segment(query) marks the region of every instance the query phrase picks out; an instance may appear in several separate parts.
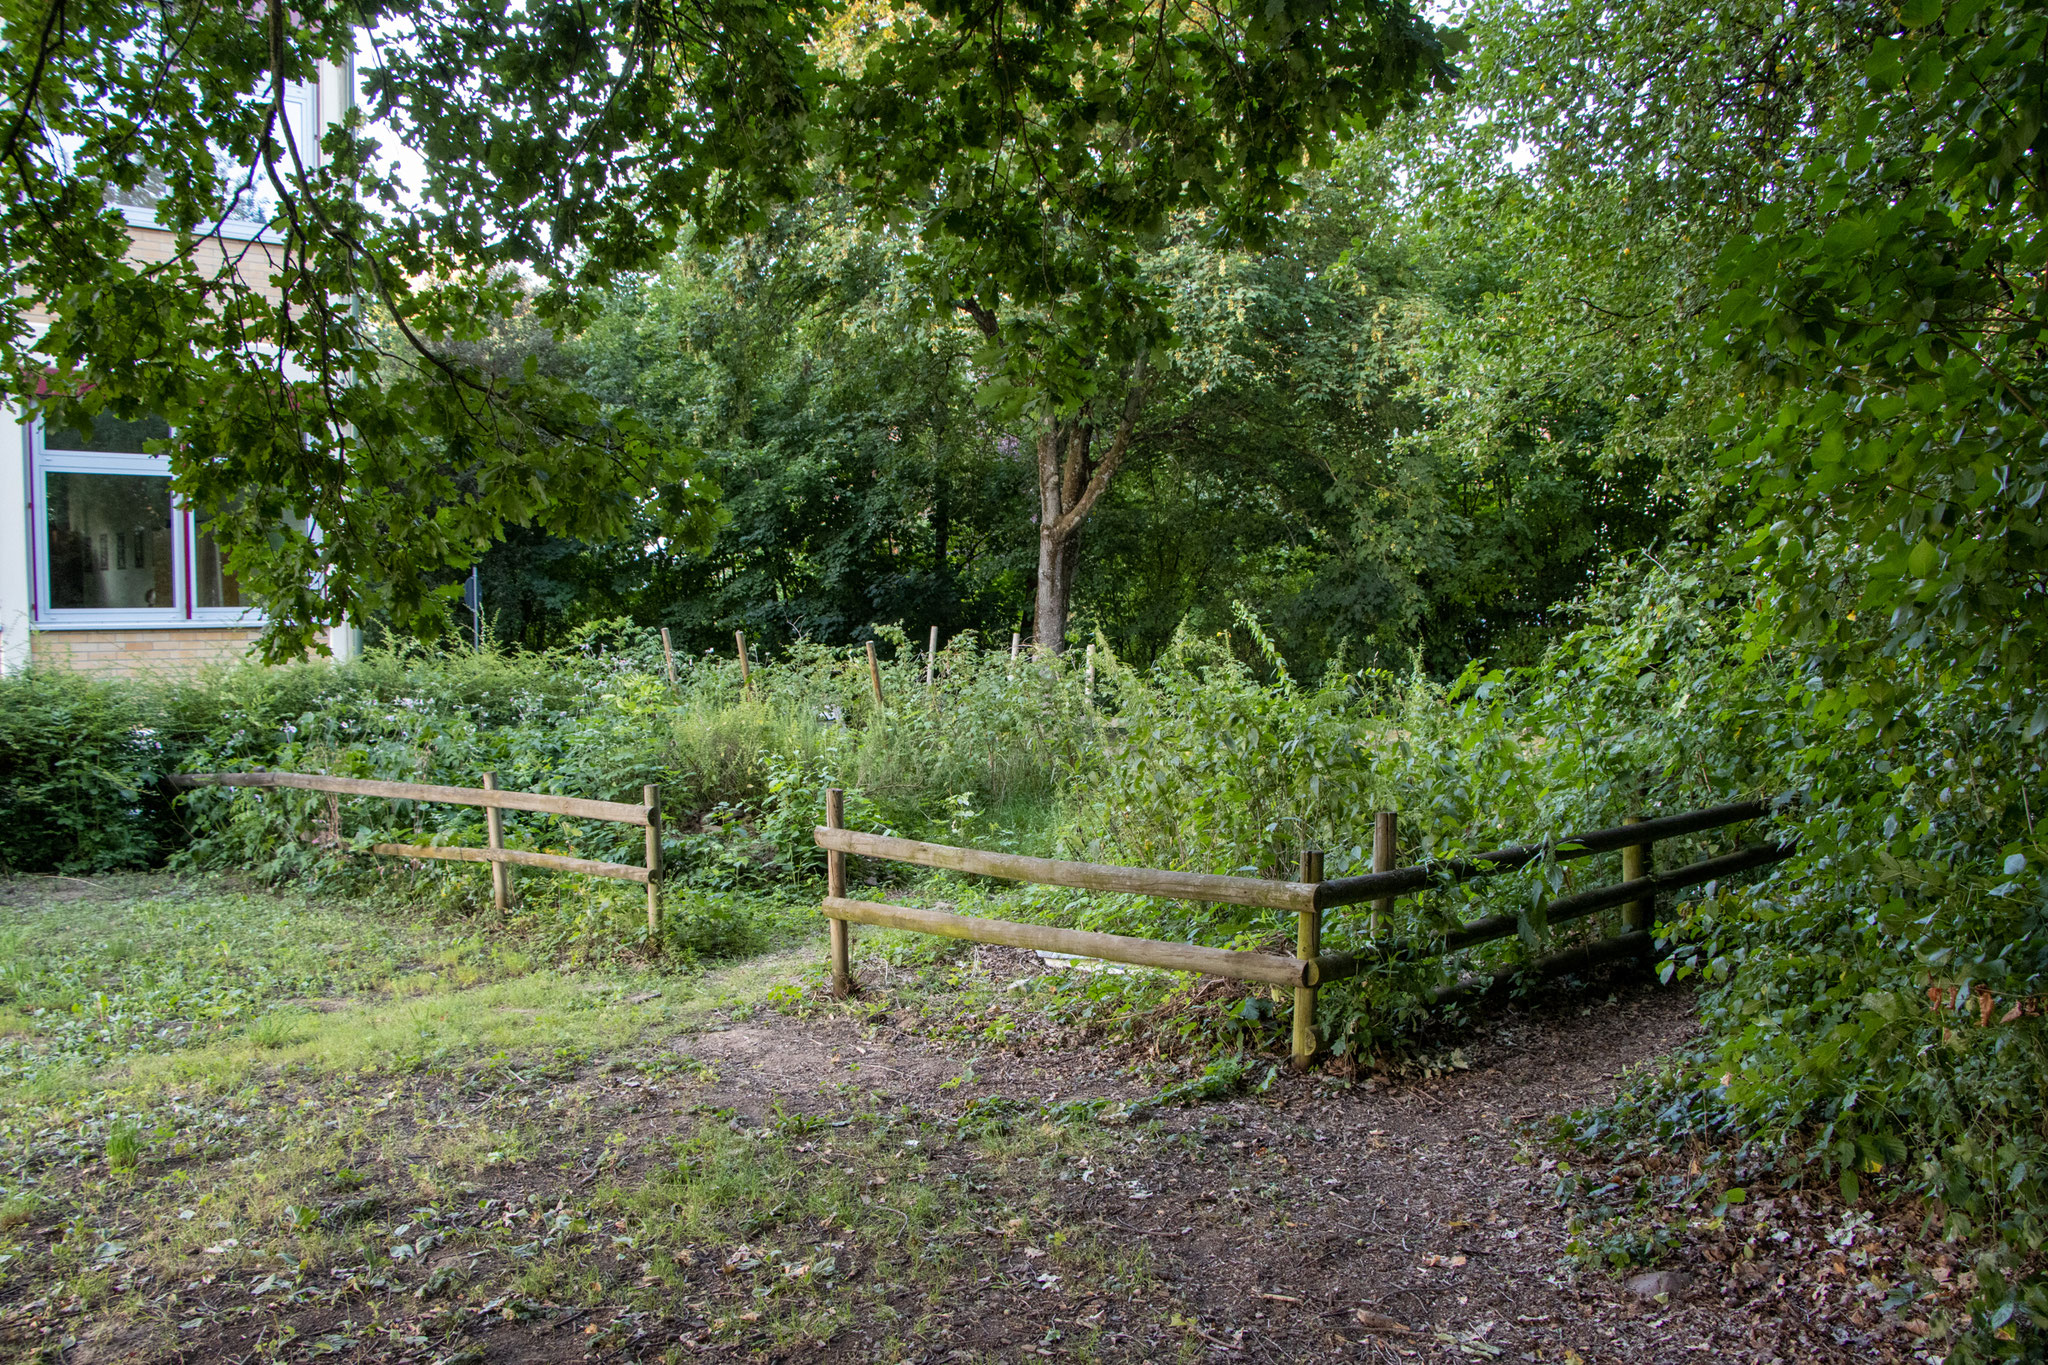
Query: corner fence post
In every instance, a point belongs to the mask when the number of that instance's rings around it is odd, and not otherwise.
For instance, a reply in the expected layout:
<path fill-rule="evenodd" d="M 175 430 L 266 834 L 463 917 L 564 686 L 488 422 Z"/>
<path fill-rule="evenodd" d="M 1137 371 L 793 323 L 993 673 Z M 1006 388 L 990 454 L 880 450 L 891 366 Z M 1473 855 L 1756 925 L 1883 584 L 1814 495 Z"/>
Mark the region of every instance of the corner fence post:
<path fill-rule="evenodd" d="M 1294 990 L 1293 1026 L 1291 1060 L 1295 1068 L 1306 1070 L 1316 1054 L 1315 1007 L 1318 987 L 1297 985 Z M 1311 963 L 1320 953 L 1321 916 L 1319 910 L 1312 907 L 1298 911 L 1296 957 Z M 1298 880 L 1312 885 L 1323 880 L 1323 852 L 1305 848 L 1300 855 Z"/>
<path fill-rule="evenodd" d="M 508 863 L 494 860 L 491 864 L 494 909 L 502 916 L 508 911 L 512 893 L 512 872 Z M 496 806 L 486 806 L 488 846 L 491 850 L 500 851 L 504 848 L 502 810 Z M 485 771 L 481 779 L 482 790 L 497 791 L 497 773 Z"/>
<path fill-rule="evenodd" d="M 1647 844 L 1626 845 L 1622 850 L 1622 875 L 1624 883 L 1641 880 L 1649 875 L 1652 845 Z M 1622 927 L 1624 932 L 1650 929 L 1653 918 L 1654 899 L 1641 899 L 1625 903 L 1622 912 Z M 1631 815 L 1624 818 L 1624 824 L 1641 824 L 1643 816 Z"/>
<path fill-rule="evenodd" d="M 1394 871 L 1398 861 L 1398 817 L 1394 811 L 1382 811 L 1375 814 L 1372 847 L 1372 872 L 1377 873 Z M 1389 896 L 1376 899 L 1372 902 L 1372 933 L 1376 937 L 1385 933 L 1391 921 L 1394 898 Z"/>
<path fill-rule="evenodd" d="M 836 917 L 829 920 L 830 938 L 830 961 L 834 995 L 843 998 L 851 993 L 853 986 L 850 970 L 850 926 L 846 920 Z M 837 850 L 827 850 L 828 898 L 844 898 L 846 892 L 845 869 L 845 852 Z M 844 827 L 844 789 L 832 788 L 826 791 L 825 821 L 827 828 L 836 830 Z"/>
<path fill-rule="evenodd" d="M 647 899 L 647 924 L 649 956 L 659 956 L 661 951 L 662 915 L 660 897 L 662 869 L 660 790 L 657 785 L 647 785 L 642 789 L 647 813 L 646 837 Z"/>

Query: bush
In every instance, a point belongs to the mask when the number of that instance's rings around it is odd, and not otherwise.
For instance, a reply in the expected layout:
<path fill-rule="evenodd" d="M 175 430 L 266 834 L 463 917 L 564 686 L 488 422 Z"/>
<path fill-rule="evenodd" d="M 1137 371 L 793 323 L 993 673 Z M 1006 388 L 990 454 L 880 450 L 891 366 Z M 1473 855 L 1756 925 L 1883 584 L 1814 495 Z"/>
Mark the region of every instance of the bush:
<path fill-rule="evenodd" d="M 162 775 L 175 766 L 182 751 L 160 689 L 141 683 L 96 681 L 62 671 L 34 668 L 0 678 L 0 869 L 16 872 L 95 872 L 159 864 L 176 843 L 169 802 L 160 785 Z"/>

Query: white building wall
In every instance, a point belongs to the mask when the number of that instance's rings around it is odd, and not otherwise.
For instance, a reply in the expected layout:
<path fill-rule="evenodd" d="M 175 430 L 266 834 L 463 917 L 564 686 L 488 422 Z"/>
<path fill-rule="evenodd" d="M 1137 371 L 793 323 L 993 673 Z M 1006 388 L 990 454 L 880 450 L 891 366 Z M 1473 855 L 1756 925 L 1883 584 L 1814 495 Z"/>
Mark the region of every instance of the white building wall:
<path fill-rule="evenodd" d="M 31 658 L 30 612 L 31 570 L 28 537 L 27 445 L 24 429 L 12 407 L 0 404 L 0 672 L 10 672 L 25 667 Z"/>

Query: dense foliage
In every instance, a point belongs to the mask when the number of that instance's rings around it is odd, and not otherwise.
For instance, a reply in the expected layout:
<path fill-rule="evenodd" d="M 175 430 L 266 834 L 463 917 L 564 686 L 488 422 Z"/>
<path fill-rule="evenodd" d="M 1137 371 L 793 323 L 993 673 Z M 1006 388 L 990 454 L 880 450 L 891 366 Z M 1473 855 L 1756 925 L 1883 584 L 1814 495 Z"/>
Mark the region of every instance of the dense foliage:
<path fill-rule="evenodd" d="M 269 763 L 619 794 L 654 780 L 675 794 L 674 863 L 696 896 L 803 883 L 820 788 L 845 784 L 856 823 L 1117 861 L 1278 876 L 1305 842 L 1325 847 L 1332 876 L 1360 867 L 1369 813 L 1399 810 L 1409 852 L 1448 853 L 1756 793 L 1787 796 L 1772 823 L 1800 852 L 1769 874 L 1664 907 L 1665 974 L 1701 986 L 1706 1036 L 1587 1133 L 1701 1153 L 1678 1202 L 1754 1177 L 1910 1201 L 1973 1253 L 1974 1317 L 1945 1348 L 1986 1357 L 2039 1351 L 2048 1240 L 2048 841 L 2042 838 L 2048 404 L 2048 8 L 2038 0 L 1483 1 L 1462 15 L 1472 54 L 1455 96 L 1335 146 L 1443 75 L 1438 35 L 1391 11 L 1228 10 L 1296 64 L 1259 107 L 1207 10 L 1170 58 L 1125 6 L 1036 10 L 1029 54 L 991 42 L 992 11 L 938 10 L 811 28 L 822 10 L 727 16 L 799 65 L 683 61 L 695 105 L 652 91 L 637 36 L 575 48 L 545 82 L 516 42 L 568 10 L 429 12 L 380 87 L 389 103 L 438 78 L 503 137 L 437 171 L 433 240 L 560 257 L 535 300 L 502 281 L 449 332 L 466 372 L 586 401 L 577 441 L 625 433 L 680 462 L 643 471 L 642 498 L 569 527 L 511 504 L 483 577 L 492 620 L 530 655 L 381 655 L 349 669 L 246 673 L 156 694 L 29 677 L 5 683 L 28 713 L 118 736 L 69 750 L 25 720 L 0 752 L 36 809 L 5 836 L 15 865 L 89 867 L 160 856 L 169 837 L 142 779 L 166 765 Z M 1340 1056 L 1385 1047 L 1456 970 L 1511 964 L 1559 939 L 1539 911 L 1568 869 L 1551 865 L 1402 902 L 1392 925 L 1342 915 L 1329 936 L 1427 932 L 1479 911 L 1521 913 L 1526 935 L 1458 963 L 1409 962 L 1329 992 L 1325 1040 Z M 475 837 L 474 816 L 217 792 L 185 803 L 185 859 L 328 877 L 393 818 L 420 837 Z M 1218 944 L 1284 936 L 1276 916 L 1032 891 L 1009 912 Z M 575 177 L 564 108 L 627 157 L 620 183 Z M 1012 630 L 1098 644 L 1092 696 L 1072 659 L 1008 657 Z M 515 839 L 602 853 L 618 833 L 518 818 Z M 724 901 L 676 917 L 693 952 L 740 943 Z M 736 627 L 770 649 L 747 701 L 724 652 Z M 851 643 L 884 642 L 891 705 L 875 707 Z M 936 623 L 950 640 L 928 692 L 906 639 Z M 679 695 L 669 694 L 649 627 L 684 645 Z M 1169 105 L 1199 88 L 1225 100 L 1185 126 Z M 1072 594 L 1073 622 L 1047 610 L 1047 573 Z M 434 523 L 452 546 L 477 528 L 453 510 Z M 659 114 L 667 144 L 625 136 Z M 651 211 L 605 219 L 620 194 Z"/>
<path fill-rule="evenodd" d="M 158 863 L 174 846 L 168 799 L 160 788 L 161 777 L 175 765 L 177 752 L 161 697 L 152 690 L 31 671 L 0 682 L 0 869 L 11 871 L 81 873 Z"/>

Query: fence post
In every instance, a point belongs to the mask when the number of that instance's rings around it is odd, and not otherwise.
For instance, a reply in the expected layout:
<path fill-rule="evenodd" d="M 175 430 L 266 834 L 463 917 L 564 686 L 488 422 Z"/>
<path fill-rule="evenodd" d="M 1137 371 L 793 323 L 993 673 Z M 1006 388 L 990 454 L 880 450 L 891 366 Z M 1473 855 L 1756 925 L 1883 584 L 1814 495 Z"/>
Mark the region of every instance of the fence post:
<path fill-rule="evenodd" d="M 743 684 L 743 690 L 749 699 L 753 699 L 754 693 L 752 688 L 745 636 L 743 631 L 735 631 L 735 638 Z"/>
<path fill-rule="evenodd" d="M 660 937 L 662 926 L 660 887 L 662 872 L 660 789 L 655 785 L 646 785 L 642 790 L 647 811 L 646 844 L 647 890 L 647 919 L 649 956 L 658 956 L 661 950 Z"/>
<path fill-rule="evenodd" d="M 1649 875 L 1652 846 L 1647 844 L 1625 846 L 1622 850 L 1622 874 L 1624 882 L 1641 880 Z M 1653 919 L 1654 899 L 1644 899 L 1625 903 L 1622 912 L 1622 926 L 1624 931 L 1649 930 Z M 1640 824 L 1643 818 L 1639 815 L 1631 815 L 1624 818 L 1624 824 Z"/>
<path fill-rule="evenodd" d="M 1376 873 L 1392 871 L 1397 865 L 1397 813 L 1390 811 L 1382 811 L 1375 814 L 1372 848 L 1372 871 Z M 1394 897 L 1382 897 L 1373 901 L 1373 932 L 1375 936 L 1385 932 L 1390 921 L 1394 903 Z"/>
<path fill-rule="evenodd" d="M 1094 697 L 1096 677 L 1095 662 L 1094 658 L 1095 650 L 1094 644 L 1089 644 L 1085 652 L 1085 670 L 1084 693 L 1085 700 L 1092 702 Z"/>
<path fill-rule="evenodd" d="M 676 687 L 676 677 L 673 651 L 669 627 L 661 627 L 660 635 L 664 652 L 667 683 L 672 692 Z"/>
<path fill-rule="evenodd" d="M 495 860 L 491 865 L 494 907 L 501 915 L 508 911 L 512 893 L 512 873 L 509 864 Z M 502 811 L 496 806 L 486 807 L 488 846 L 493 850 L 502 850 L 504 846 Z M 487 791 L 497 791 L 497 773 L 485 771 L 481 780 L 482 788 Z"/>
<path fill-rule="evenodd" d="M 1296 1069 L 1306 1069 L 1312 1061 L 1317 1048 L 1315 1021 L 1316 986 L 1297 986 L 1294 991 L 1292 1046 L 1292 1063 Z M 1313 961 L 1320 953 L 1321 911 L 1311 908 L 1298 911 L 1296 956 L 1305 961 Z M 1320 850 L 1304 849 L 1300 855 L 1298 880 L 1312 885 L 1323 880 L 1323 854 Z"/>
<path fill-rule="evenodd" d="M 930 628 L 929 642 L 925 675 L 925 684 L 928 689 L 933 686 L 935 673 L 935 659 L 937 650 L 939 646 L 939 627 L 935 625 Z"/>
<path fill-rule="evenodd" d="M 850 925 L 840 917 L 829 920 L 830 934 L 830 958 L 833 989 L 836 996 L 843 998 L 851 993 L 853 984 L 850 972 Z M 828 897 L 843 898 L 846 892 L 844 851 L 827 850 Z M 831 788 L 826 790 L 826 826 L 831 829 L 844 828 L 844 798 L 843 789 Z"/>
<path fill-rule="evenodd" d="M 886 706 L 879 668 L 875 643 L 871 640 L 866 643 L 866 653 L 874 698 L 878 709 Z"/>
<path fill-rule="evenodd" d="M 1013 631 L 1010 653 L 1010 658 L 1013 663 L 1018 657 L 1021 644 L 1021 633 Z"/>

